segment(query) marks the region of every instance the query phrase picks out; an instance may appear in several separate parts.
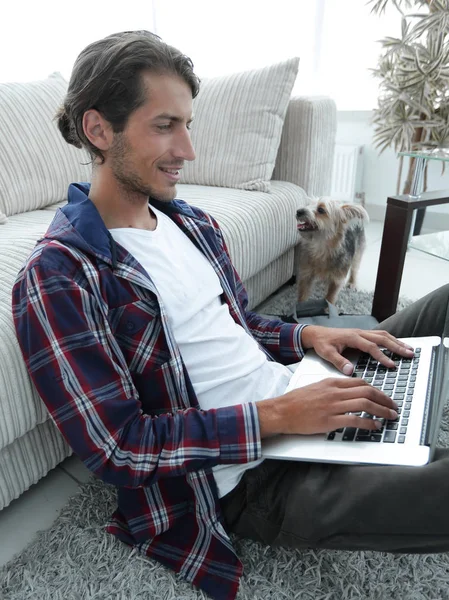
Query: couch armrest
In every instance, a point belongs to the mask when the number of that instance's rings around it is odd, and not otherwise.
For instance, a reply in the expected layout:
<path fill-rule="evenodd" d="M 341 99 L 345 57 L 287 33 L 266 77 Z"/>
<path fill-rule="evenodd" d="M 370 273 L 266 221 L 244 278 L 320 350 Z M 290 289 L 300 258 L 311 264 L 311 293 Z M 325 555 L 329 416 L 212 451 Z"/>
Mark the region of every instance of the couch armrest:
<path fill-rule="evenodd" d="M 336 111 L 336 104 L 332 99 L 325 97 L 294 97 L 290 100 L 286 115 L 280 145 L 272 178 L 273 180 L 288 181 L 296 184 L 305 190 L 308 195 L 324 196 L 330 194 L 337 124 Z"/>

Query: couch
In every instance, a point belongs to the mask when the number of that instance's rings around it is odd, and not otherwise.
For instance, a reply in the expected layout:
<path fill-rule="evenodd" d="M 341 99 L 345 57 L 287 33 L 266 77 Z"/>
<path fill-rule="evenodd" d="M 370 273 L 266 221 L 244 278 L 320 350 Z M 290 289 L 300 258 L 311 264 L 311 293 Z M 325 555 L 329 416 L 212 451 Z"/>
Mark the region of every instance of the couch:
<path fill-rule="evenodd" d="M 257 71 L 203 81 L 203 90 L 194 102 L 195 119 L 192 136 L 198 155 L 194 164 L 186 165 L 183 182 L 178 187 L 178 197 L 211 213 L 221 225 L 232 259 L 248 291 L 250 308 L 255 307 L 292 277 L 297 239 L 295 211 L 306 202 L 307 195 L 327 195 L 330 191 L 336 128 L 336 110 L 334 102 L 327 98 L 291 97 L 298 66 L 297 58 L 282 64 L 281 74 L 271 67 Z M 30 380 L 16 339 L 11 312 L 11 290 L 17 273 L 37 241 L 45 232 L 58 208 L 64 204 L 69 183 L 75 181 L 89 181 L 91 170 L 87 153 L 65 144 L 52 118 L 67 89 L 67 82 L 57 72 L 45 80 L 26 83 L 0 84 L 0 511 L 72 453 L 54 425 Z"/>

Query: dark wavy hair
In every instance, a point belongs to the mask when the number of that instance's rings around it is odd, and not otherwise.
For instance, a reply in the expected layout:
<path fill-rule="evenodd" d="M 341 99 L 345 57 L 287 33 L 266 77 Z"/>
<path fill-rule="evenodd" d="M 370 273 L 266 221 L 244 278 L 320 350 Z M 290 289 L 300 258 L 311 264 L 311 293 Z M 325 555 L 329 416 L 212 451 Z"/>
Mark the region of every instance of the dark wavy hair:
<path fill-rule="evenodd" d="M 172 74 L 180 76 L 190 87 L 194 99 L 198 93 L 200 81 L 193 71 L 193 61 L 175 48 L 163 42 L 160 37 L 146 30 L 122 32 L 110 35 L 87 46 L 79 55 L 75 62 L 65 98 L 55 117 L 60 131 L 67 142 L 79 148 L 83 146 L 89 151 L 92 159 L 99 157 L 104 163 L 104 157 L 100 150 L 93 145 L 84 134 L 82 123 L 84 113 L 90 109 L 97 109 L 111 125 L 115 134 L 123 131 L 131 114 L 146 102 L 146 92 L 140 75 L 144 70 L 159 74 Z"/>

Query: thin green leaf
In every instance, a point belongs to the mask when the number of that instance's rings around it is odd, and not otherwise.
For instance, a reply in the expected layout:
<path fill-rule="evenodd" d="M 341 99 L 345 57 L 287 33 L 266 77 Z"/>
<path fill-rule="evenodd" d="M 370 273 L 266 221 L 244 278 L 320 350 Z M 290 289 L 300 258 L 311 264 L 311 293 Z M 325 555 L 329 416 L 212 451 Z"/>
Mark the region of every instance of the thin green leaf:
<path fill-rule="evenodd" d="M 381 153 L 390 147 L 396 150 L 418 148 L 427 145 L 433 147 L 449 146 L 449 0 L 370 0 L 371 12 L 381 14 L 390 3 L 402 13 L 400 37 L 386 36 L 382 41 L 382 54 L 379 58 L 376 69 L 370 69 L 373 76 L 378 79 L 379 90 L 377 108 L 373 110 L 372 121 L 374 132 L 373 141 Z M 404 10 L 414 9 L 412 14 L 405 14 Z M 419 141 L 414 140 L 419 131 Z"/>

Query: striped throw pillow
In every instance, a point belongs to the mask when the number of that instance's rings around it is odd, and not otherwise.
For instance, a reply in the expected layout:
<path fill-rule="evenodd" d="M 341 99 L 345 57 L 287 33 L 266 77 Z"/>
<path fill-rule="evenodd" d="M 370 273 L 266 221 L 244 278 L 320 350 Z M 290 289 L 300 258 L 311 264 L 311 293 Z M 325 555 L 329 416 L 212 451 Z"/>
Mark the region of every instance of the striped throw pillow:
<path fill-rule="evenodd" d="M 78 149 L 66 143 L 59 131 L 56 123 L 53 118 L 66 92 L 68 85 L 60 73 L 55 73 L 45 80 L 23 83 L 0 83 L 0 212 L 7 216 L 39 209 L 66 199 L 68 185 L 75 181 L 91 181 L 91 166 L 82 164 L 90 161 L 87 151 Z"/>
<path fill-rule="evenodd" d="M 269 191 L 271 178 L 281 137 L 284 119 L 298 70 L 299 58 L 292 59 L 257 70 L 239 73 L 227 76 L 202 80 L 201 89 L 193 104 L 194 119 L 191 135 L 197 158 L 192 162 L 184 164 L 180 183 L 228 187 L 250 190 Z"/>

